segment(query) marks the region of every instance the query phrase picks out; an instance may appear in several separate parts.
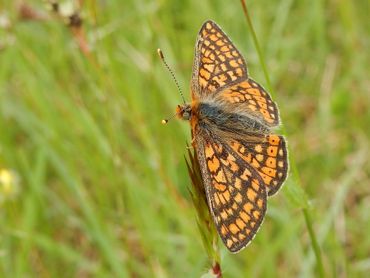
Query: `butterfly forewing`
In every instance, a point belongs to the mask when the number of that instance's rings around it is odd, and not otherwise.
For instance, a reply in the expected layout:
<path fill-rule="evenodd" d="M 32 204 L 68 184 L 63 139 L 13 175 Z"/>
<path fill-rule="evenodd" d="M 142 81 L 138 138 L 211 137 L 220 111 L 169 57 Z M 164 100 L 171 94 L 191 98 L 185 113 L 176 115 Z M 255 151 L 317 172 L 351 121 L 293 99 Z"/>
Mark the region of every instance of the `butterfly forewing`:
<path fill-rule="evenodd" d="M 262 223 L 266 209 L 266 189 L 259 177 L 250 166 L 241 159 L 229 146 L 224 144 L 220 141 L 216 141 L 213 136 L 205 136 L 201 141 L 197 141 L 197 155 L 201 168 L 209 206 L 219 234 L 227 248 L 232 252 L 237 252 L 248 244 L 253 238 Z"/>
<path fill-rule="evenodd" d="M 229 85 L 240 81 L 247 78 L 247 68 L 243 57 L 224 32 L 212 21 L 206 21 L 203 25 L 199 33 L 195 48 L 195 58 L 193 67 L 192 88 L 192 95 L 198 97 L 213 93 L 217 90 Z"/>

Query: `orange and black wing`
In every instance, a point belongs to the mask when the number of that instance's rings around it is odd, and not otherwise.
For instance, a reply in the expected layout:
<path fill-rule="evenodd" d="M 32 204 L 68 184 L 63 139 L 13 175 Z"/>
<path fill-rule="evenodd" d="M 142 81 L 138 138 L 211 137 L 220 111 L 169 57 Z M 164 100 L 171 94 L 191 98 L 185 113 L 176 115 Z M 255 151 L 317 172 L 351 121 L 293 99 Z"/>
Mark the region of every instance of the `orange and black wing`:
<path fill-rule="evenodd" d="M 271 196 L 275 194 L 281 187 L 287 177 L 288 167 L 287 146 L 284 137 L 276 134 L 270 134 L 265 136 L 258 142 L 251 140 L 248 141 L 239 139 L 231 140 L 228 143 L 236 154 L 256 171 L 260 176 L 266 188 L 268 195 Z"/>
<path fill-rule="evenodd" d="M 247 65 L 242 55 L 228 37 L 214 21 L 206 21 L 201 28 L 199 32 L 195 48 L 195 54 L 191 84 L 192 97 L 202 99 L 211 98 L 236 106 L 259 118 L 269 126 L 275 126 L 279 124 L 279 119 L 278 108 L 264 88 L 252 79 L 248 77 Z"/>
<path fill-rule="evenodd" d="M 217 102 L 225 103 L 237 107 L 241 110 L 248 111 L 249 114 L 254 115 L 265 123 L 269 126 L 273 127 L 279 125 L 279 115 L 277 105 L 273 101 L 270 96 L 260 84 L 259 84 L 250 78 L 233 85 L 229 86 L 218 93 L 215 97 Z"/>
<path fill-rule="evenodd" d="M 252 240 L 259 228 L 265 215 L 266 209 L 266 201 L 267 197 L 266 188 L 261 178 L 253 168 L 249 165 L 228 145 L 223 143 L 212 136 L 201 136 L 195 141 L 197 155 L 202 171 L 202 175 L 209 207 L 219 234 L 227 248 L 232 252 L 238 252 L 243 248 Z"/>
<path fill-rule="evenodd" d="M 215 22 L 209 20 L 204 23 L 199 32 L 195 48 L 195 55 L 193 67 L 193 72 L 191 84 L 192 96 L 199 98 L 204 98 L 206 95 L 211 94 L 224 87 L 234 83 L 237 83 L 247 78 L 247 67 L 243 57 L 227 36 Z"/>

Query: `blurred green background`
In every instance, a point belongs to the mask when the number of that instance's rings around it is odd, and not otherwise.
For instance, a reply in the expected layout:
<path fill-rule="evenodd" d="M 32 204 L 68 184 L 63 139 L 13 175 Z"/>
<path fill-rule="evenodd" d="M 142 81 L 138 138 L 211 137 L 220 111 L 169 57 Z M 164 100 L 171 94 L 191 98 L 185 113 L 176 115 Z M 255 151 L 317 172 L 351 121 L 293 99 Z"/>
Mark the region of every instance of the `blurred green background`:
<path fill-rule="evenodd" d="M 215 20 L 230 37 L 246 58 L 251 76 L 265 86 L 266 80 L 239 1 L 202 1 L 196 0 L 174 1 L 125 0 L 121 1 L 79 1 L 83 22 L 81 28 L 70 28 L 65 23 L 66 17 L 53 14 L 42 1 L 0 1 L 0 277 L 198 277 L 207 272 L 209 265 L 197 228 L 194 211 L 188 191 L 190 183 L 184 158 L 190 137 L 189 124 L 175 120 L 164 126 L 160 124 L 161 119 L 170 116 L 181 99 L 174 83 L 155 52 L 159 46 L 164 52 L 168 62 L 173 68 L 188 100 L 195 38 L 202 23 L 207 19 Z M 291 176 L 277 197 L 269 199 L 267 216 L 254 241 L 239 254 L 231 255 L 221 246 L 222 266 L 225 277 L 312 277 L 319 275 L 302 210 L 307 205 L 320 248 L 326 277 L 367 277 L 370 270 L 370 164 L 369 160 L 370 120 L 369 1 L 283 0 L 279 1 L 260 0 L 247 2 L 272 83 L 274 100 L 278 103 L 290 148 L 290 154 L 298 170 L 302 187 Z"/>

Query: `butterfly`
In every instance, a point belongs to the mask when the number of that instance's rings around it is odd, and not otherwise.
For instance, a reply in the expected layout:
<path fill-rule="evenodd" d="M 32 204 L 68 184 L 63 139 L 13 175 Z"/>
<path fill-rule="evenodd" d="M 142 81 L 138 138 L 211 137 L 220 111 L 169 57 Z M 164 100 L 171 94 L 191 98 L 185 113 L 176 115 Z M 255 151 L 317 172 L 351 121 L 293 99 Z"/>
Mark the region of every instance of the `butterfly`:
<path fill-rule="evenodd" d="M 208 20 L 202 26 L 197 36 L 191 83 L 191 104 L 177 105 L 176 114 L 179 118 L 190 122 L 192 137 L 192 143 L 201 168 L 201 175 L 206 194 L 208 206 L 219 235 L 229 251 L 235 253 L 246 247 L 256 234 L 265 216 L 267 204 L 267 197 L 275 194 L 281 187 L 287 176 L 288 170 L 288 160 L 286 142 L 283 136 L 275 134 L 274 130 L 279 124 L 279 115 L 277 105 L 261 85 L 249 77 L 246 63 L 243 57 L 228 37 L 215 22 Z"/>

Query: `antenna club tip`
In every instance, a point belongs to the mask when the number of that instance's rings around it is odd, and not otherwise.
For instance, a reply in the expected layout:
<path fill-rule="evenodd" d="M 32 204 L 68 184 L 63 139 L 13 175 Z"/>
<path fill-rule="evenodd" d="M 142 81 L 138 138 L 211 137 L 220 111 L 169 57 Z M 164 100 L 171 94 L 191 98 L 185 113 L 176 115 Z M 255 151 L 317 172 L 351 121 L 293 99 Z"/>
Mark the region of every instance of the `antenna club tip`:
<path fill-rule="evenodd" d="M 164 125 L 168 123 L 168 119 L 164 119 L 160 122 Z"/>
<path fill-rule="evenodd" d="M 158 54 L 161 59 L 164 59 L 164 57 L 163 53 L 159 47 L 157 50 L 157 52 Z"/>

